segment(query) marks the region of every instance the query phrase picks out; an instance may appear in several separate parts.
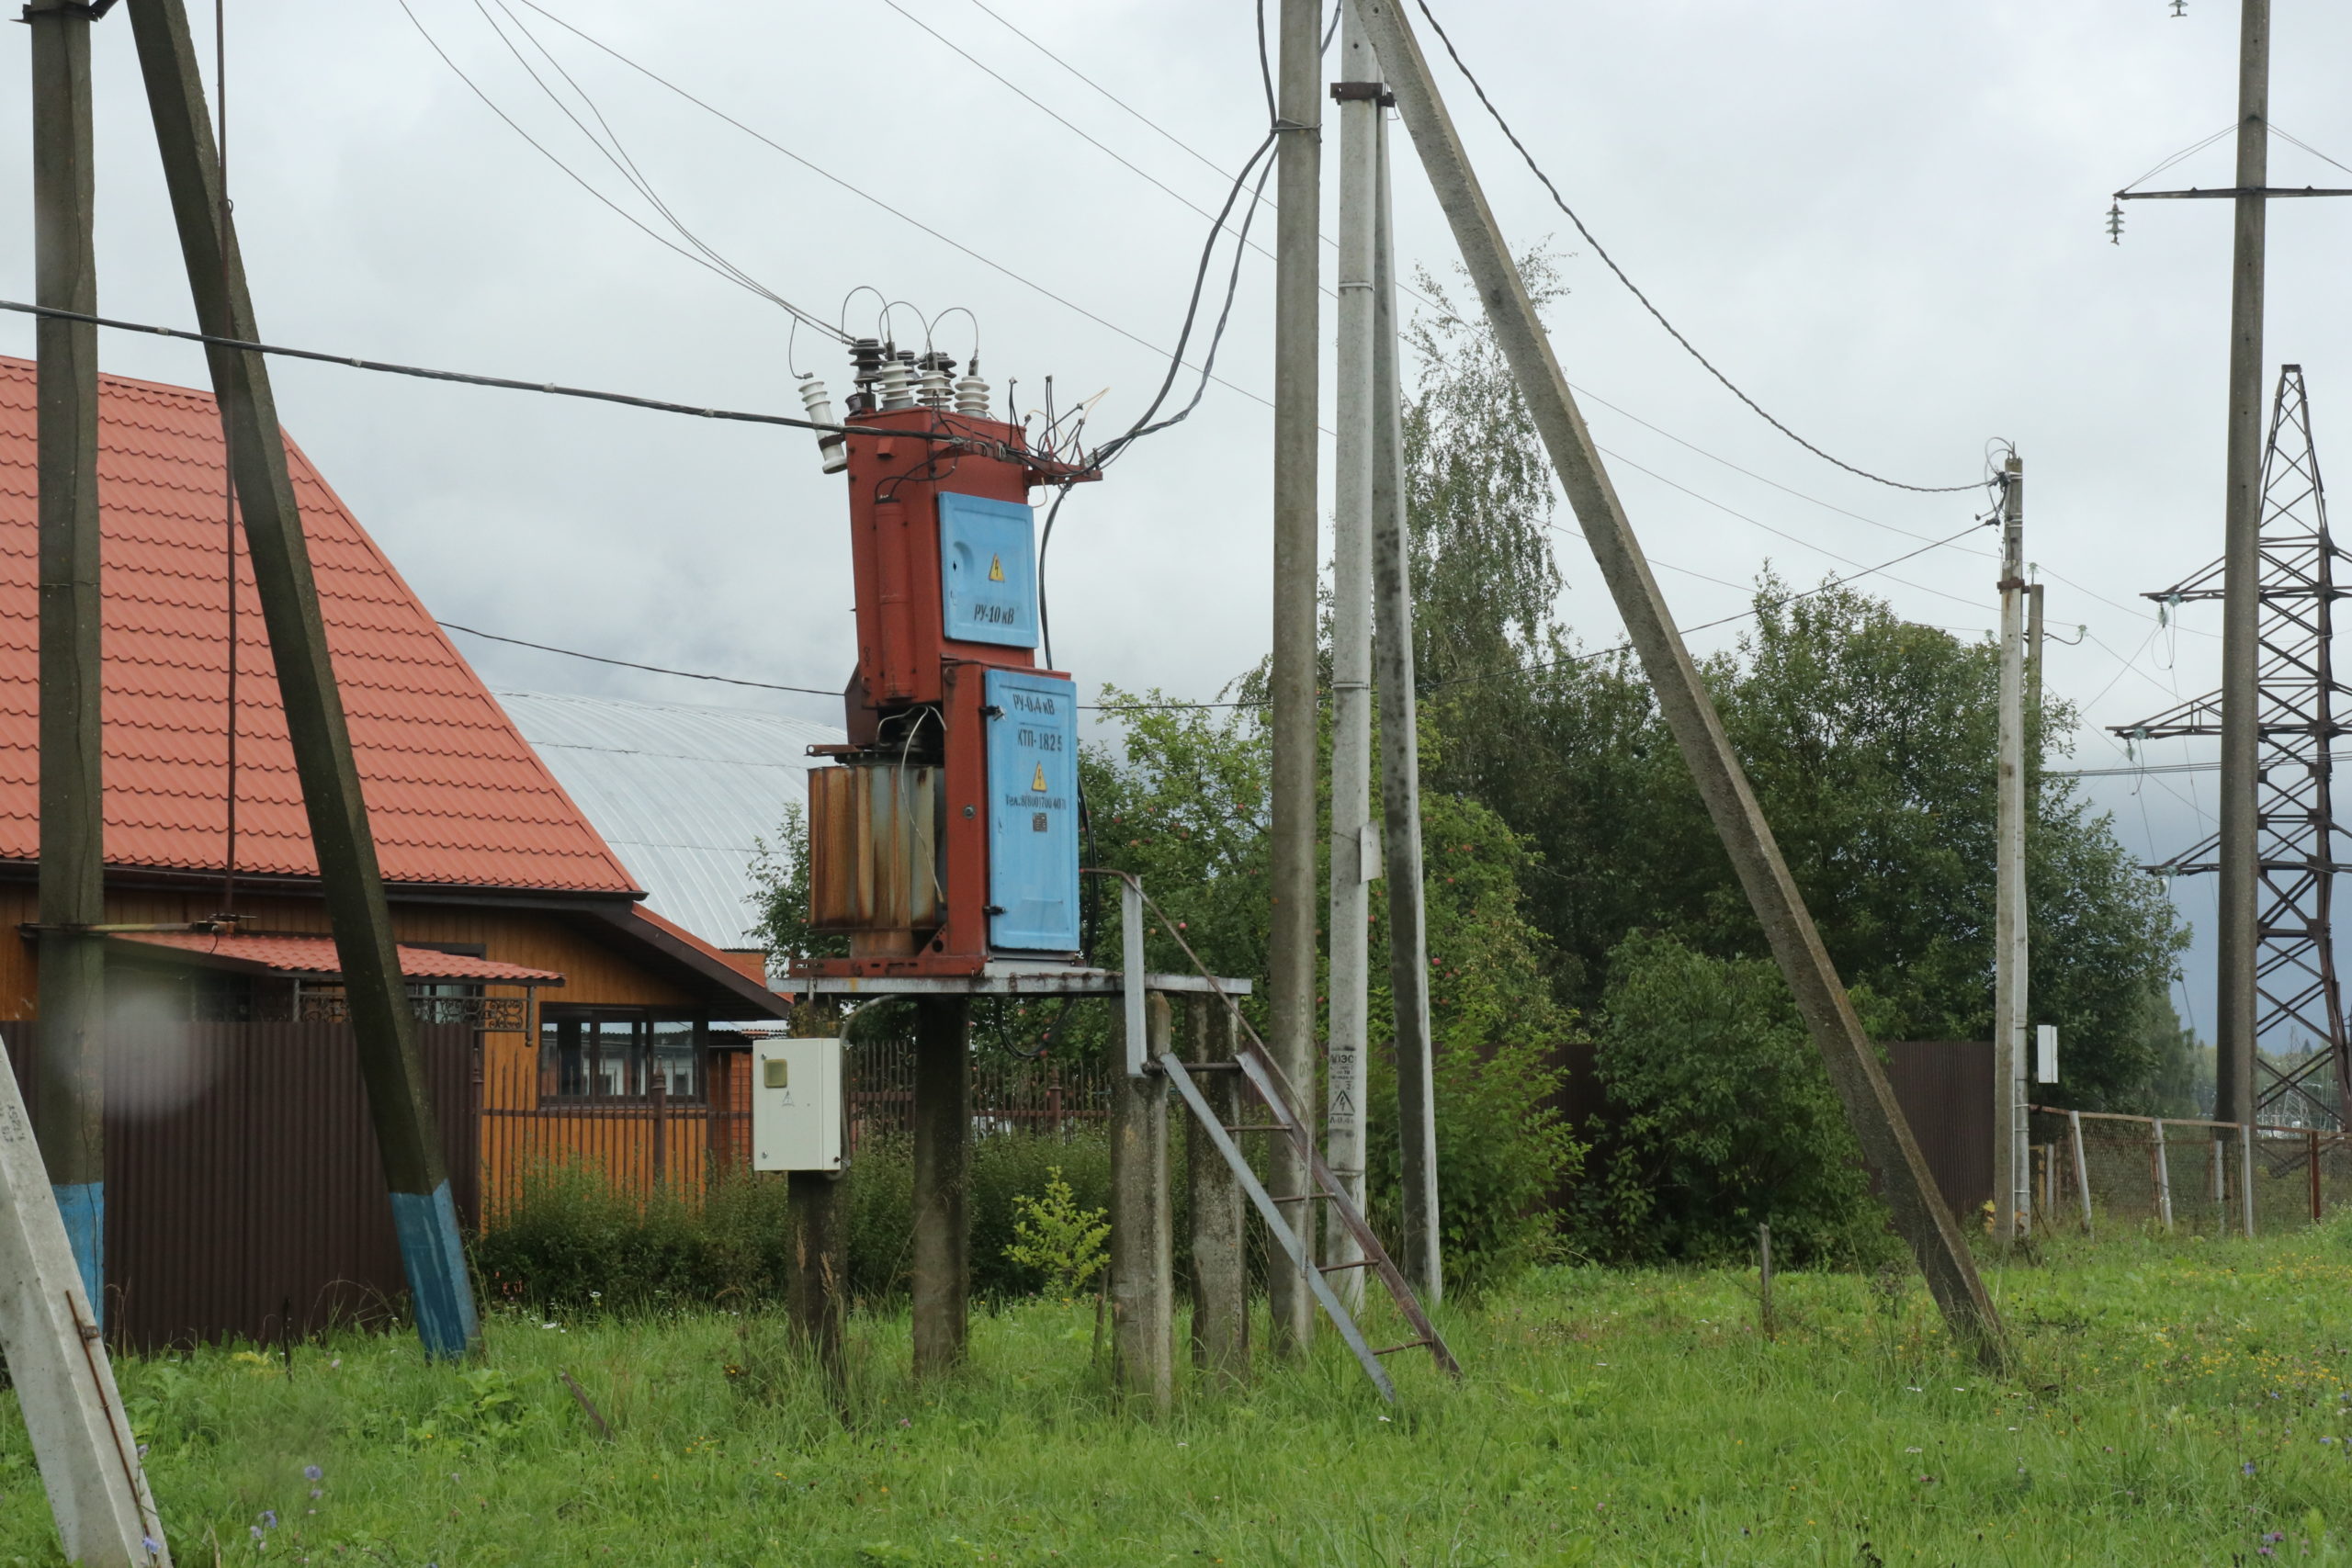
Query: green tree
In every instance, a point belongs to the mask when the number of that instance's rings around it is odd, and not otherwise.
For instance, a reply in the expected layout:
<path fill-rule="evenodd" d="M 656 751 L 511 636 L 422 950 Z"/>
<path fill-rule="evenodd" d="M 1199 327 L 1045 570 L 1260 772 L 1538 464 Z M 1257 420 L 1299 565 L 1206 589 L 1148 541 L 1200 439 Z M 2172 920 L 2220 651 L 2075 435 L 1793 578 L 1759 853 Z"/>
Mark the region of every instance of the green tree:
<path fill-rule="evenodd" d="M 1436 791 L 1423 796 L 1431 1009 L 1438 1084 L 1439 1173 L 1450 1280 L 1475 1290 L 1551 1254 L 1556 1235 L 1551 1198 L 1576 1171 L 1581 1149 L 1555 1107 L 1560 1045 L 1578 1037 L 1576 1018 L 1553 998 L 1549 942 L 1524 915 L 1521 879 L 1533 864 L 1525 847 L 1489 808 Z M 1153 967 L 1190 967 L 1174 940 L 1179 931 L 1214 971 L 1262 980 L 1267 944 L 1267 736 L 1258 708 L 1209 711 L 1165 706 L 1155 693 L 1136 697 L 1106 689 L 1102 707 L 1117 728 L 1114 740 L 1088 746 L 1082 759 L 1101 864 L 1137 873 L 1159 910 L 1145 937 Z M 1367 1130 L 1373 1220 L 1377 1234 L 1395 1235 L 1398 1163 L 1392 1060 L 1375 1050 Z M 1375 1043 L 1393 1038 L 1385 900 L 1376 899 L 1371 939 L 1370 1029 Z M 1105 951 L 1115 950 L 1115 916 L 1105 910 Z M 1255 1021 L 1262 1016 L 1254 997 L 1245 1010 Z"/>

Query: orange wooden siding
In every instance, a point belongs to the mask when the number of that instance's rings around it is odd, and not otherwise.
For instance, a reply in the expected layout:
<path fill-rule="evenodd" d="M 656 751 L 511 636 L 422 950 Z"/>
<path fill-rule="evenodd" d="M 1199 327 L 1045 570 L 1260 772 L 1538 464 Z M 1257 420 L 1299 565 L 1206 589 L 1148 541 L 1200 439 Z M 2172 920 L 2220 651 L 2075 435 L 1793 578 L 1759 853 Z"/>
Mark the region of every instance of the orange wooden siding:
<path fill-rule="evenodd" d="M 599 1168 L 620 1190 L 643 1195 L 660 1186 L 684 1196 L 699 1195 L 713 1168 L 748 1161 L 749 1079 L 741 1051 L 710 1054 L 706 1103 L 666 1106 L 659 1120 L 646 1104 L 541 1110 L 537 1016 L 525 1032 L 483 1034 L 476 1102 L 481 1117 L 481 1189 L 485 1224 L 509 1209 L 533 1169 L 581 1164 Z M 477 906 L 395 904 L 391 912 L 396 939 L 403 942 L 481 944 L 487 957 L 562 974 L 565 985 L 539 992 L 539 1003 L 692 1009 L 695 998 L 673 982 L 643 969 L 628 955 L 549 912 Z M 217 889 L 110 891 L 105 918 L 114 923 L 194 921 L 219 910 Z M 279 932 L 331 934 L 322 904 L 300 897 L 241 895 L 237 906 L 254 929 Z M 31 942 L 0 941 L 0 1001 L 9 1018 L 37 1018 L 37 976 Z M 0 883 L 0 919 L 14 925 L 36 919 L 36 891 L 29 883 Z M 522 997 L 522 987 L 490 986 L 488 997 Z"/>

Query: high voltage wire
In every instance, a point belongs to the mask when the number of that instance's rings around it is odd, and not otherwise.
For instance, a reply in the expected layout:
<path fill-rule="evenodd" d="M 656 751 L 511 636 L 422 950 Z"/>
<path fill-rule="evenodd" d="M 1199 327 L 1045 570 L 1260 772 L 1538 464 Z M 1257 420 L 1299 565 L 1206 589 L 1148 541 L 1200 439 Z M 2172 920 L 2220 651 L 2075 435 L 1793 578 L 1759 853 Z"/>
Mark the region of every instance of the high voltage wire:
<path fill-rule="evenodd" d="M 1152 349 L 1155 353 L 1167 354 L 1170 351 L 1160 349 L 1142 337 L 1135 334 L 1001 265 L 998 264 L 964 245 L 869 195 L 869 194 L 828 172 L 597 39 L 584 30 L 543 7 L 536 0 L 516 0 L 516 2 L 530 8 L 578 37 L 587 43 L 700 108 L 761 141 L 829 180 L 866 199 L 910 224 L 922 231 L 1066 307 L 1080 314 L 1088 319 L 1143 346 Z M 905 17 L 986 73 L 1035 107 L 1049 116 L 1060 125 L 1102 151 L 1125 166 L 1130 172 L 1148 182 L 1201 216 L 1213 216 L 1182 195 L 1140 169 L 1045 103 L 1015 84 L 971 57 L 967 52 L 895 3 L 895 0 L 885 0 Z M 1787 485 L 1772 480 L 1720 457 L 1650 423 L 1604 399 L 1593 394 L 1588 389 L 1577 388 L 1577 390 L 1599 404 L 1711 459 L 1755 479 L 1796 497 L 1804 500 L 1821 507 L 1903 536 L 1921 539 L 1924 536 L 1859 514 L 1819 498 L 1812 496 Z M 1203 164 L 1204 166 L 1216 170 L 1222 175 L 1225 174 L 1213 161 L 1172 132 L 1161 126 L 1105 87 L 999 15 L 978 0 L 971 0 L 976 7 L 1091 87 L 1115 104 L 1136 118 Z M 1662 477 L 1645 468 L 1640 471 L 1650 474 L 1702 502 L 1741 520 L 1749 523 L 1751 525 L 1756 525 L 1780 536 L 1791 539 L 1792 542 L 1808 545 L 1811 547 L 1822 550 L 1825 555 L 1850 564 L 1850 558 L 1807 540 L 1774 527 L 1690 490 L 1670 479 Z M 1264 406 L 1272 406 L 1265 397 L 1238 386 L 1223 378 L 1209 374 L 1205 379 L 1216 381 L 1228 389 L 1239 392 Z M 564 79 L 580 94 L 584 102 L 588 103 L 592 113 L 595 113 L 601 124 L 604 117 L 595 108 L 593 100 L 566 72 Z M 639 186 L 659 209 L 673 222 L 678 221 L 660 201 L 660 198 L 647 186 Z M 544 45 L 516 20 L 516 26 L 531 39 L 535 47 L 537 47 L 548 57 L 551 64 L 555 64 L 553 56 L 548 54 Z M 617 168 L 624 160 L 627 158 L 625 150 L 620 151 L 620 158 L 615 158 L 614 152 L 605 149 L 601 142 L 596 143 L 609 161 L 615 162 Z M 492 103 L 493 111 L 517 130 L 518 134 L 525 134 L 526 141 L 532 140 Z M 767 292 L 757 284 L 738 277 L 738 281 L 745 281 L 745 286 L 762 293 L 766 297 L 774 298 L 772 295 L 767 295 Z M 481 89 L 470 81 L 470 79 L 465 77 L 464 73 L 458 72 L 461 80 L 466 80 L 469 86 L 473 87 L 478 96 L 483 96 L 485 103 L 489 103 L 487 96 L 481 94 Z M 1435 303 L 1408 288 L 1405 291 L 1435 309 Z M 494 0 L 502 10 L 513 15 L 507 0 Z M 682 233 L 686 233 L 688 238 L 699 246 L 701 243 L 685 230 L 683 224 L 677 224 Z M 1262 188 L 1254 196 L 1253 202 L 1262 202 L 1264 198 L 1262 195 Z M 830 324 L 824 326 L 824 331 L 838 336 L 840 334 Z M 578 182 L 581 177 L 567 167 L 563 170 Z M 544 82 L 538 83 L 543 91 L 548 91 L 552 98 L 554 96 Z M 435 44 L 436 53 L 441 53 L 445 62 L 450 58 Z M 1173 356 L 1181 363 L 1182 344 Z M 556 160 L 551 153 L 547 153 L 551 162 L 557 162 L 560 168 L 562 165 L 560 160 Z M 1620 461 L 1627 462 L 1628 466 L 1639 467 L 1631 463 L 1630 459 L 1620 457 Z M 1265 254 L 1262 246 L 1251 245 L 1251 248 Z M 1934 589 L 1922 590 L 1941 594 L 1943 591 Z M 629 177 L 630 169 L 623 169 L 625 177 Z M 1919 588 L 1921 585 L 1904 583 L 1903 586 Z M 584 126 L 581 127 L 583 134 L 588 134 Z M 537 81 L 537 72 L 532 73 L 535 81 Z M 429 34 L 426 34 L 427 41 L 433 42 Z M 406 8 L 406 0 L 401 0 L 404 9 Z M 556 69 L 560 72 L 562 68 L 556 63 Z M 575 126 L 580 122 L 572 116 Z M 1226 227 L 1225 223 L 1220 220 L 1220 227 Z M 617 148 L 617 138 L 614 138 L 616 147 Z M 530 69 L 527 62 L 525 62 L 526 71 Z M 508 43 L 510 50 L 514 49 L 511 41 Z M 1946 598 L 1958 596 L 1943 594 Z M 411 13 L 411 19 L 414 21 L 413 14 Z M 450 67 L 456 70 L 453 61 Z M 476 4 L 480 6 L 481 0 L 476 0 Z M 419 31 L 424 31 L 420 23 Z M 605 205 L 613 206 L 608 200 Z M 592 135 L 592 141 L 597 140 Z M 536 147 L 538 145 L 536 141 L 532 143 Z M 1327 236 L 1326 243 L 1331 243 Z M 724 258 L 718 258 L 723 264 Z M 689 255 L 688 259 L 697 259 Z M 722 274 L 723 276 L 732 276 L 731 274 Z M 714 266 L 712 270 L 718 270 L 718 267 Z M 541 148 L 543 153 L 546 153 L 546 150 Z M 631 183 L 638 183 L 634 178 Z M 599 195 L 599 199 L 604 199 L 601 195 Z M 638 224 L 642 229 L 645 225 Z M 677 249 L 676 246 L 673 245 L 672 249 Z M 1669 570 L 1683 570 L 1669 568 Z M 1705 575 L 1694 573 L 1692 575 Z M 792 307 L 786 306 L 787 309 L 792 309 Z M 1969 487 L 1958 487 L 1958 488 L 1969 488 Z M 1709 581 L 1721 581 L 1721 580 L 1712 580 Z M 503 34 L 502 33 L 502 39 L 503 39 Z"/>
<path fill-rule="evenodd" d="M 1033 94 L 989 66 L 894 0 L 884 3 L 951 51 L 1131 172 L 1200 215 L 1210 216 L 1207 210 L 1146 172 Z M 977 8 L 1029 46 L 1204 165 L 1216 171 L 1217 165 L 1196 149 L 980 1 L 970 0 Z M 1865 524 L 1916 539 L 1928 536 L 1870 518 L 1771 479 L 1708 451 L 1577 386 L 1577 394 L 1733 470 L 1796 497 Z M 1606 455 L 1726 514 L 1849 565 L 1861 564 L 1815 542 L 1760 521 L 1604 448 Z M 1975 602 L 1942 590 L 1898 581 L 1900 585 L 1973 605 Z M 1659 562 L 1668 569 L 1721 584 L 1724 580 Z M 1404 290 L 1432 309 L 1443 308 L 1408 287 Z M 1269 256 L 1263 245 L 1251 244 L 1250 248 Z"/>
<path fill-rule="evenodd" d="M 494 634 L 444 621 L 442 626 L 484 639 L 581 660 L 693 680 L 831 697 L 841 694 L 835 691 L 650 665 Z M 1623 643 L 1601 649 L 1435 682 L 1422 688 L 1427 691 L 1529 673 L 1547 668 L 1587 663 L 1632 650 L 1632 643 Z M 1956 540 L 1981 525 L 1972 524 L 1970 530 L 1928 544 L 1901 557 L 1830 580 L 1810 589 L 1778 596 L 1773 602 L 1776 606 L 1813 598 Z M 1264 699 L 1212 702 L 1120 702 L 1100 705 L 1080 705 L 1088 711 L 1154 711 L 1233 709 L 1266 706 Z M 1680 629 L 1686 634 L 1717 627 L 1751 618 L 1760 612 L 1751 609 Z"/>
<path fill-rule="evenodd" d="M 1161 357 L 1169 351 L 942 232 L 811 161 L 631 58 L 532 0 L 516 0 L 616 62 L 828 181 L 1004 276 Z M 1271 399 L 1218 377 L 1211 378 L 1216 383 L 1271 409 Z"/>
<path fill-rule="evenodd" d="M 864 428 L 816 422 L 803 418 L 675 402 L 616 392 L 419 367 L 228 337 L 56 309 L 21 301 L 0 299 L 0 311 L 82 323 L 218 347 L 429 380 L 591 400 L 723 422 L 753 423 L 823 433 L 860 433 Z M 893 434 L 931 442 L 972 444 L 972 436 L 924 430 L 900 429 Z"/>
<path fill-rule="evenodd" d="M 883 4 L 977 69 L 1137 176 L 1204 218 L 1215 218 L 1215 214 L 1137 165 L 1035 96 L 970 53 L 895 0 L 883 0 Z M 1250 242 L 1249 248 L 1271 259 L 1273 254 L 1261 244 Z M 1261 194 L 1252 201 L 1253 207 L 1264 201 Z M 1233 232 L 1220 219 L 1219 226 Z M 1219 170 L 1220 178 L 1231 178 Z"/>
<path fill-rule="evenodd" d="M 1425 0 L 1416 2 L 1454 64 L 1498 126 L 1557 206 L 1610 270 L 1657 322 L 1709 374 L 1772 428 L 1823 460 L 1857 476 L 1888 487 L 1922 493 L 1955 493 L 1981 489 L 1981 483 L 1938 487 L 1921 486 L 1890 479 L 1844 461 L 1802 436 L 1770 412 L 1720 370 L 1679 331 L 1600 245 L 1497 107 L 1477 77 L 1471 72 Z"/>
<path fill-rule="evenodd" d="M 598 201 L 662 245 L 700 266 L 776 304 L 797 319 L 836 336 L 844 336 L 837 329 L 770 290 L 701 242 L 646 190 L 641 190 L 694 249 L 688 249 L 665 237 L 604 193 L 531 134 L 491 97 L 451 57 L 404 0 L 395 0 L 416 31 L 456 76 L 501 120 L 543 157 Z"/>
<path fill-rule="evenodd" d="M 1223 177 L 1225 172 L 1205 154 L 1029 33 L 1022 29 L 981 0 L 968 0 L 973 6 L 1012 35 L 1179 150 Z M 1574 381 L 1571 389 L 1579 396 L 1726 468 L 1804 501 L 1861 523 L 1917 540 L 1927 536 L 1859 513 L 1758 473 L 1657 425 Z M 983 64 L 980 69 L 1125 166 L 1142 175 L 1134 165 L 1046 104 Z M 1431 310 L 1443 309 L 1437 301 L 1399 281 L 1398 288 Z M 1205 211 L 1152 176 L 1143 177 L 1205 217 Z M 925 24 L 916 23 L 968 61 L 974 58 Z M 1336 248 L 1336 240 L 1322 234 L 1322 243 Z M 897 11 L 908 15 L 896 0 L 885 0 Z M 1973 552 L 1993 559 L 1993 552 Z M 1271 254 L 1253 244 L 1261 254 Z"/>

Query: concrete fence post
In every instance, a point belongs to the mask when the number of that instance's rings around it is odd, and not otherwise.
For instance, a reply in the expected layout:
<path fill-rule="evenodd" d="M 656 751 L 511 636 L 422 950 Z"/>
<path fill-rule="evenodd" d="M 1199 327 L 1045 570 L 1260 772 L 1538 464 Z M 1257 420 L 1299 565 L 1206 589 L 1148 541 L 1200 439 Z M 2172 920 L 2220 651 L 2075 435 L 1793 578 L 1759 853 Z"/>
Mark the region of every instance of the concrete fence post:
<path fill-rule="evenodd" d="M 2070 1142 L 2083 1226 L 2086 1235 L 2091 1234 L 2093 1227 L 2093 1210 L 2080 1114 L 2078 1111 L 2068 1111 Z"/>

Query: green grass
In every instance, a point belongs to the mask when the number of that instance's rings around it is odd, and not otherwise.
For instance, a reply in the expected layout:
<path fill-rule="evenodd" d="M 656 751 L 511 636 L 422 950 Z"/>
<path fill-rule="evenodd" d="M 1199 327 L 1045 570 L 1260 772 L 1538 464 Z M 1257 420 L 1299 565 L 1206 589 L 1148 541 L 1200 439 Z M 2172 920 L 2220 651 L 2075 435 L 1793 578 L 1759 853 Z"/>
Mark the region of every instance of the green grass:
<path fill-rule="evenodd" d="M 428 1370 L 409 1337 L 354 1336 L 295 1349 L 291 1375 L 275 1354 L 218 1350 L 119 1365 L 179 1562 L 332 1563 L 918 1564 L 2216 1563 L 2352 1557 L 2352 1225 L 2247 1244 L 2134 1239 L 2055 1245 L 2041 1264 L 1995 1270 L 1993 1283 L 2024 1354 L 2019 1376 L 1994 1382 L 1949 1356 L 1915 1282 L 1818 1272 L 1780 1280 L 1781 1336 L 1758 1335 L 1752 1272 L 1553 1270 L 1446 1321 L 1469 1378 L 1451 1388 L 1425 1363 L 1396 1358 L 1403 1404 L 1386 1409 L 1327 1337 L 1307 1366 L 1265 1372 L 1246 1394 L 1190 1393 L 1168 1418 L 1122 1407 L 1091 1363 L 1092 1305 L 1030 1304 L 976 1320 L 969 1371 L 932 1388 L 910 1383 L 903 1316 L 860 1320 L 847 1420 L 837 1417 L 770 1317 L 703 1314 L 634 1320 L 497 1318 L 481 1366 Z M 53 1536 L 20 1427 L 0 1425 L 0 1562 L 54 1562 Z M 573 1372 L 616 1428 L 601 1441 L 556 1374 Z"/>

